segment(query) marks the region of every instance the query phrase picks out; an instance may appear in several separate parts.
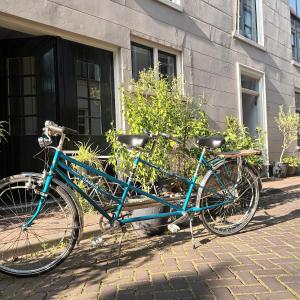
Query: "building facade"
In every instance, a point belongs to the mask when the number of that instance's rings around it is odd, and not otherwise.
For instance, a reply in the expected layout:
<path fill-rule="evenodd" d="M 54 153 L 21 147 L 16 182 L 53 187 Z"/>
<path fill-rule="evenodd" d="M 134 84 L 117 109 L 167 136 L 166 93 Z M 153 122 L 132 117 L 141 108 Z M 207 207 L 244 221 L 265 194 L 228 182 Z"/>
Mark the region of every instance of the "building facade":
<path fill-rule="evenodd" d="M 274 120 L 280 104 L 300 111 L 300 104 L 297 100 L 300 89 L 300 25 L 298 21 L 298 1 L 294 0 L 100 0 L 1 0 L 0 5 L 0 71 L 1 77 L 0 120 L 6 120 L 9 125 L 9 143 L 1 143 L 1 177 L 24 170 L 32 170 L 32 154 L 38 151 L 36 139 L 41 130 L 44 120 L 49 119 L 79 130 L 81 141 L 89 140 L 104 146 L 104 134 L 113 120 L 118 128 L 124 126 L 120 105 L 119 86 L 138 76 L 139 71 L 159 63 L 161 72 L 168 75 L 182 75 L 187 84 L 185 93 L 196 96 L 203 95 L 208 100 L 204 108 L 208 115 L 211 127 L 218 129 L 224 129 L 226 115 L 236 116 L 254 133 L 257 125 L 266 132 L 266 163 L 278 159 L 281 151 L 281 139 Z M 295 144 L 291 150 L 297 150 Z"/>

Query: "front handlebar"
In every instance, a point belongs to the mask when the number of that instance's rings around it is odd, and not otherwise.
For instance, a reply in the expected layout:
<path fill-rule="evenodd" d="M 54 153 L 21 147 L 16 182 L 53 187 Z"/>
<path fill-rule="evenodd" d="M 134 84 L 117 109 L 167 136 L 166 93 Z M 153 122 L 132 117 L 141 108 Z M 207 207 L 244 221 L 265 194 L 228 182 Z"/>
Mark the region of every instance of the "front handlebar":
<path fill-rule="evenodd" d="M 64 126 L 60 126 L 51 121 L 46 121 L 45 124 L 45 130 L 48 130 L 48 134 L 51 135 L 61 135 L 65 134 L 76 135 L 78 134 L 78 131 L 75 130 Z"/>

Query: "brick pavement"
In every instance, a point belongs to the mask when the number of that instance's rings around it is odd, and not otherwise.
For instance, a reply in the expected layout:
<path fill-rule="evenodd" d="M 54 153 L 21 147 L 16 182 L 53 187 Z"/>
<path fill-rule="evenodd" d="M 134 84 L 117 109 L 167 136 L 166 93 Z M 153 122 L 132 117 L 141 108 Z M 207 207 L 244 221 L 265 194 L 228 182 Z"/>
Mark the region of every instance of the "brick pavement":
<path fill-rule="evenodd" d="M 192 249 L 188 231 L 182 231 L 175 236 L 168 234 L 150 239 L 137 239 L 134 233 L 129 232 L 123 246 L 121 267 L 117 267 L 115 258 L 117 251 L 111 244 L 99 249 L 91 249 L 88 241 L 83 241 L 66 262 L 50 273 L 36 278 L 15 279 L 0 275 L 0 299 L 109 299 L 135 300 L 216 299 L 234 299 L 238 300 L 265 299 L 300 299 L 300 178 L 296 177 L 284 180 L 264 183 L 260 208 L 252 222 L 241 234 L 224 238 L 216 237 L 202 230 L 202 226 L 198 224 L 197 250 Z"/>

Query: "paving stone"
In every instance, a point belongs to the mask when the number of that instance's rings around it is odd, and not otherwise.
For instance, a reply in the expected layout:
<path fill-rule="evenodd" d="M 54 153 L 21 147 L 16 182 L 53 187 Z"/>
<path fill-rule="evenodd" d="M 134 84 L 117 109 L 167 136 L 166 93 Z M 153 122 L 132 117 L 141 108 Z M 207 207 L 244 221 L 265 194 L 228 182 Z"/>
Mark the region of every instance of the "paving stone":
<path fill-rule="evenodd" d="M 272 277 L 264 277 L 260 278 L 260 281 L 264 283 L 271 291 L 286 291 L 286 287 L 281 284 L 276 278 Z"/>

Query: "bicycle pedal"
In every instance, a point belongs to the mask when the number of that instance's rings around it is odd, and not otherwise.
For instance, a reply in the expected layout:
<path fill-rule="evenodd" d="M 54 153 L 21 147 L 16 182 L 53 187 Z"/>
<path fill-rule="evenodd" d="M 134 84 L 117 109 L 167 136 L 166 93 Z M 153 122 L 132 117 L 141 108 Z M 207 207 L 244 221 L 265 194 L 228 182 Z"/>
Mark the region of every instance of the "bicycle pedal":
<path fill-rule="evenodd" d="M 91 241 L 91 243 L 93 248 L 96 248 L 102 245 L 103 243 L 104 242 L 102 237 L 100 236 L 95 238 Z"/>
<path fill-rule="evenodd" d="M 168 226 L 168 230 L 172 233 L 176 233 L 180 231 L 180 227 L 178 225 L 174 224 L 169 224 Z"/>

